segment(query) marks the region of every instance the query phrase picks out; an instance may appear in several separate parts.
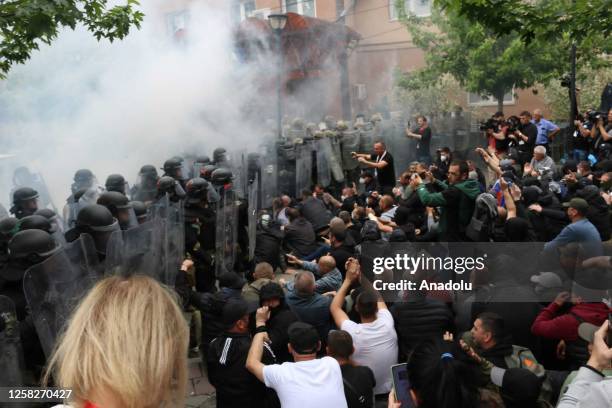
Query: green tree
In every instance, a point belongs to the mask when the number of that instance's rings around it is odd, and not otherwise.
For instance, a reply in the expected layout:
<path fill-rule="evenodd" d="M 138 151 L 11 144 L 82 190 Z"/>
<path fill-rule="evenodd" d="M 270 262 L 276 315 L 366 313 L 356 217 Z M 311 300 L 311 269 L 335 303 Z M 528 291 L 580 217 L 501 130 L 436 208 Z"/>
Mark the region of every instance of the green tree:
<path fill-rule="evenodd" d="M 129 34 L 131 26 L 140 27 L 144 14 L 134 8 L 139 4 L 136 0 L 127 0 L 126 5 L 109 7 L 106 0 L 0 0 L 0 78 L 4 78 L 14 63 L 23 63 L 29 59 L 33 51 L 38 49 L 40 43 L 49 44 L 55 39 L 62 28 L 68 28 L 75 29 L 78 24 L 85 27 L 99 40 L 103 38 L 110 40 L 122 39 Z"/>
<path fill-rule="evenodd" d="M 399 85 L 409 89 L 417 89 L 435 82 L 444 74 L 450 74 L 468 91 L 495 98 L 501 111 L 503 107 L 503 96 L 514 88 L 524 89 L 533 86 L 536 82 L 545 83 L 558 76 L 566 68 L 562 62 L 562 46 L 545 46 L 535 41 L 525 45 L 517 34 L 498 35 L 486 26 L 469 20 L 451 9 L 443 11 L 433 8 L 431 18 L 425 19 L 407 15 L 401 6 L 400 18 L 405 24 L 410 33 L 414 44 L 425 51 L 426 68 L 408 74 L 400 80 Z M 404 4 L 398 0 L 398 5 Z"/>
<path fill-rule="evenodd" d="M 596 50 L 600 53 L 610 53 L 612 49 L 612 0 L 541 0 L 537 1 L 505 0 L 434 0 L 435 5 L 446 12 L 459 15 L 474 23 L 482 24 L 499 36 L 517 33 L 526 44 L 536 40 L 554 44 L 561 38 L 571 38 L 584 52 L 591 52 Z"/>
<path fill-rule="evenodd" d="M 602 91 L 612 78 L 612 68 L 597 68 L 587 65 L 579 68 L 577 72 L 577 87 L 580 91 L 578 93 L 578 102 L 579 110 L 583 112 L 589 109 L 597 109 L 600 107 Z M 569 115 L 568 94 L 568 88 L 561 86 L 560 82 L 556 81 L 552 81 L 543 91 L 543 96 L 545 101 L 552 112 L 552 117 L 557 120 L 567 120 Z"/>

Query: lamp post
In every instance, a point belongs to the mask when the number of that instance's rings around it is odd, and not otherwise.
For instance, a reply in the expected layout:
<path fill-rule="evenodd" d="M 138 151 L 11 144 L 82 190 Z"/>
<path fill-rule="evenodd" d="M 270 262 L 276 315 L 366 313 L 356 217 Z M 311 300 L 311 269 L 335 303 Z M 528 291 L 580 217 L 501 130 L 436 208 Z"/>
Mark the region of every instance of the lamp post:
<path fill-rule="evenodd" d="M 287 14 L 272 14 L 268 16 L 268 23 L 275 35 L 276 39 L 276 45 L 279 56 L 279 64 L 277 84 L 277 130 L 279 141 L 282 137 L 282 106 L 281 102 L 283 77 L 283 62 L 284 58 L 282 46 L 282 34 L 287 22 Z"/>

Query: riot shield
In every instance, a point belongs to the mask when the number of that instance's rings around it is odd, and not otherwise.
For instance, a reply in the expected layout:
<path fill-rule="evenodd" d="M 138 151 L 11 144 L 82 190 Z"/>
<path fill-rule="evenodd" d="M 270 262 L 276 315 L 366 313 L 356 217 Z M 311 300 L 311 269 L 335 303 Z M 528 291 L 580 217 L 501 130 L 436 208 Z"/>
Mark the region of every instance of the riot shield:
<path fill-rule="evenodd" d="M 4 218 L 9 216 L 9 215 L 6 209 L 0 203 L 0 219 Z"/>
<path fill-rule="evenodd" d="M 256 175 L 254 181 L 249 185 L 248 204 L 248 231 L 249 253 L 249 260 L 252 260 L 254 257 L 256 237 L 256 232 L 258 215 L 259 203 L 259 190 L 258 175 Z"/>
<path fill-rule="evenodd" d="M 330 167 L 331 145 L 328 138 L 322 138 L 315 140 L 316 159 L 317 179 L 317 183 L 323 187 L 329 186 L 331 182 L 331 169 Z"/>
<path fill-rule="evenodd" d="M 272 200 L 279 194 L 278 187 L 278 173 L 277 154 L 273 145 L 265 149 L 265 154 L 261 156 L 261 171 L 260 173 L 261 177 L 260 181 L 261 187 L 259 194 L 260 202 L 260 208 L 267 208 L 272 207 Z"/>
<path fill-rule="evenodd" d="M 342 183 L 344 180 L 344 174 L 342 166 L 341 157 L 341 150 L 340 143 L 338 137 L 331 138 L 326 138 L 323 145 L 325 154 L 328 159 L 330 170 L 334 180 L 339 183 Z"/>
<path fill-rule="evenodd" d="M 364 126 L 360 131 L 360 146 L 359 151 L 365 153 L 372 152 L 375 140 L 375 131 L 373 127 L 369 126 Z"/>
<path fill-rule="evenodd" d="M 24 385 L 24 376 L 25 366 L 23 352 L 21 344 L 19 325 L 14 304 L 12 300 L 8 297 L 0 295 L 0 387 L 12 387 Z"/>
<path fill-rule="evenodd" d="M 164 268 L 164 272 L 161 281 L 168 284 L 173 285 L 177 273 L 184 258 L 185 252 L 185 228 L 184 209 L 182 201 L 176 202 L 171 201 L 168 194 L 167 194 L 149 207 L 149 220 L 159 220 L 160 224 L 159 232 L 162 250 L 161 253 L 161 263 Z"/>
<path fill-rule="evenodd" d="M 107 244 L 107 253 L 105 261 L 105 269 L 107 274 L 116 274 L 127 276 L 134 274 L 143 274 L 151 277 L 167 285 L 174 285 L 174 281 L 169 281 L 166 273 L 164 239 L 166 221 L 161 219 L 154 219 L 141 224 L 137 227 L 122 231 L 114 231 Z"/>
<path fill-rule="evenodd" d="M 28 269 L 24 276 L 24 291 L 42 347 L 46 356 L 50 359 L 56 340 L 78 303 L 102 276 L 102 272 L 98 264 L 98 257 L 92 237 L 86 234 L 81 234 L 80 238 L 73 242 L 66 245 L 58 252 L 43 262 Z"/>
<path fill-rule="evenodd" d="M 295 146 L 296 150 L 296 190 L 295 195 L 296 197 L 300 195 L 302 190 L 310 187 L 312 183 L 311 179 L 312 171 L 312 147 L 311 143 L 306 143 Z"/>
<path fill-rule="evenodd" d="M 247 161 L 246 157 L 247 155 L 245 150 L 240 150 L 232 154 L 232 158 L 230 162 L 228 162 L 232 171 L 233 177 L 233 190 L 235 191 L 239 198 L 246 198 L 248 193 L 248 174 Z"/>
<path fill-rule="evenodd" d="M 75 202 L 72 195 L 64 208 L 63 213 L 66 226 L 66 229 L 70 229 L 75 227 L 78 214 L 81 209 L 89 205 L 97 203 L 97 200 L 100 195 L 101 191 L 98 186 L 95 186 L 90 188 Z"/>
<path fill-rule="evenodd" d="M 341 144 L 342 167 L 346 170 L 349 171 L 353 170 L 357 168 L 359 164 L 359 162 L 351 156 L 351 152 L 360 152 L 360 132 L 357 130 L 347 130 L 342 133 Z"/>
<path fill-rule="evenodd" d="M 237 237 L 238 231 L 238 209 L 239 205 L 234 193 L 231 191 L 222 191 L 216 208 L 215 239 L 215 273 L 217 277 L 224 272 L 232 272 L 237 258 L 237 251 L 238 241 Z"/>

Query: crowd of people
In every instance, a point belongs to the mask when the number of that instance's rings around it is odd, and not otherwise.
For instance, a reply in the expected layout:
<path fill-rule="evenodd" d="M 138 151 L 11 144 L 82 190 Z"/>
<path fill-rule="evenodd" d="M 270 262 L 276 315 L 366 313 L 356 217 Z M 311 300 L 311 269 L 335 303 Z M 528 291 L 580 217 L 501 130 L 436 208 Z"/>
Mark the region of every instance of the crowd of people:
<path fill-rule="evenodd" d="M 506 119 L 500 113 L 482 126 L 489 143 L 476 149 L 481 161 L 466 161 L 446 147 L 429 154 L 431 134 L 426 117 L 418 117 L 418 129 L 406 130 L 406 137 L 418 140 L 417 160 L 397 176 L 392 153 L 380 139 L 371 152 L 352 152 L 362 169 L 359 179 L 335 189 L 316 184 L 295 194 L 280 194 L 270 209 L 259 209 L 256 225 L 247 225 L 246 204 L 238 206 L 237 256 L 230 268 L 216 274 L 219 202 L 231 195 L 233 178 L 222 150 L 216 150 L 212 161 L 200 158 L 192 179 L 184 178 L 182 158 L 172 158 L 164 164 L 165 175 L 159 178 L 154 166 L 143 166 L 134 189 L 129 190 L 122 175 L 110 175 L 103 189 L 94 183 L 91 171 L 79 170 L 65 210 L 59 215 L 38 204 L 39 194 L 30 185 L 14 190 L 12 216 L 0 219 L 0 293 L 14 301 L 27 367 L 35 377 L 75 390 L 70 407 L 180 406 L 184 403 L 187 355 L 201 356 L 210 382 L 215 388 L 217 407 L 462 407 L 606 407 L 612 400 L 612 351 L 607 342 L 611 309 L 610 206 L 612 199 L 612 165 L 605 146 L 612 136 L 612 109 L 605 118 L 587 114 L 591 124 L 578 120 L 572 153 L 559 164 L 551 158 L 550 143 L 560 130 L 537 111 Z M 163 197 L 185 208 L 185 258 L 173 284 L 166 287 L 139 274 L 101 279 L 82 299 L 48 360 L 43 357 L 22 289 L 24 271 L 61 251 L 62 245 L 86 234 L 93 236 L 99 258 L 104 261 L 109 231 L 131 229 L 145 221 L 152 204 Z M 367 255 L 432 243 L 448 245 L 459 243 L 498 245 L 504 249 L 488 259 L 485 272 L 471 270 L 465 276 L 474 286 L 473 293 L 415 290 L 390 299 L 375 289 Z M 539 250 L 524 268 L 526 254 L 502 243 L 525 243 Z M 393 377 L 392 367 L 405 364 L 407 384 Z M 438 279 L 437 270 L 417 271 L 418 279 Z M 541 269 L 545 258 L 555 260 L 555 269 Z M 255 229 L 254 240 L 244 240 L 249 228 Z M 3 315 L 3 330 L 15 323 Z"/>

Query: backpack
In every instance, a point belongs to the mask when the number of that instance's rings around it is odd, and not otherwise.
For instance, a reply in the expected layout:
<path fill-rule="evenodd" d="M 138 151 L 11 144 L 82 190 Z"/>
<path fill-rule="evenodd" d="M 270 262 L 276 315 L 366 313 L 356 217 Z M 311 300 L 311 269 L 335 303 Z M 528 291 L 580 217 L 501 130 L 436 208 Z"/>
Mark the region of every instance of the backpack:
<path fill-rule="evenodd" d="M 466 228 L 466 235 L 471 241 L 478 242 L 488 242 L 492 234 L 495 220 L 498 216 L 496 199 L 491 193 L 482 193 L 476 198 L 474 211 L 470 222 Z"/>

